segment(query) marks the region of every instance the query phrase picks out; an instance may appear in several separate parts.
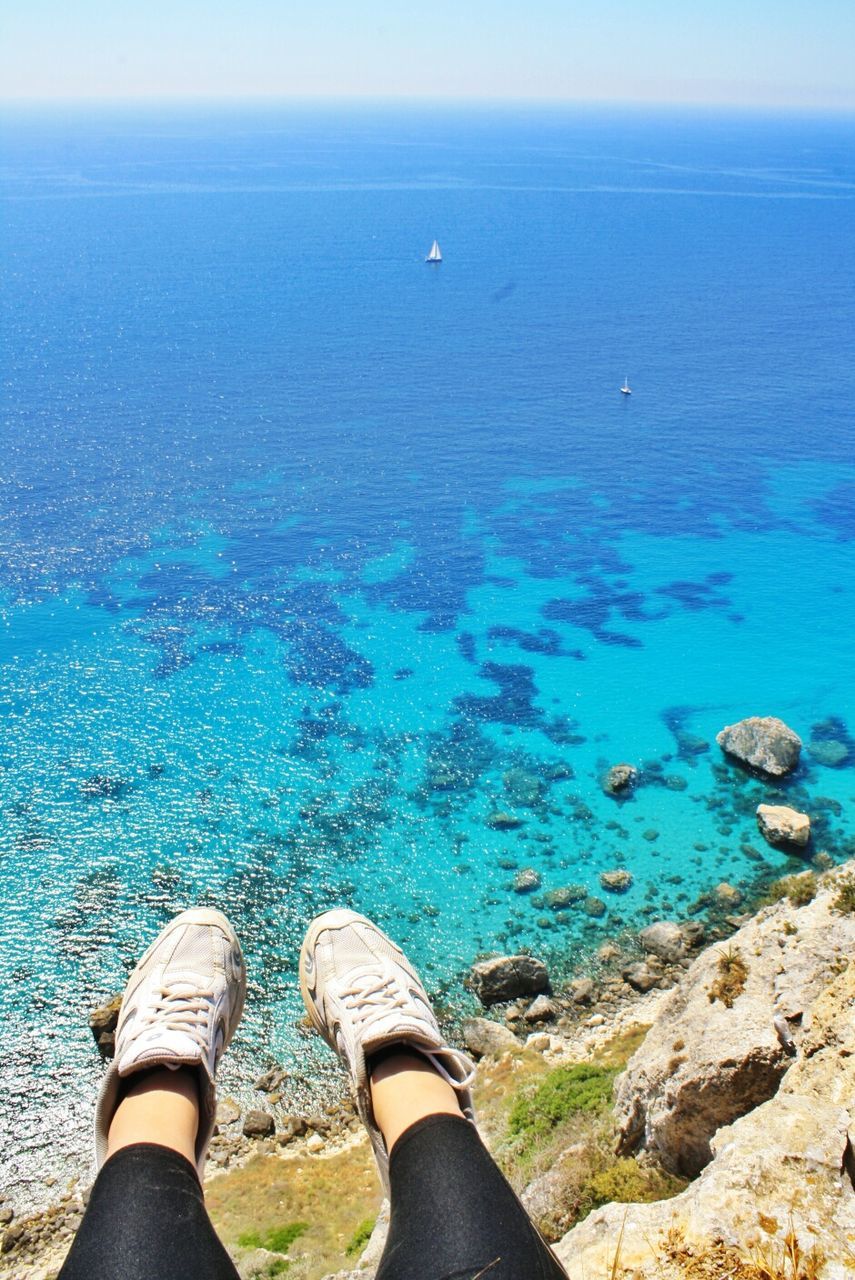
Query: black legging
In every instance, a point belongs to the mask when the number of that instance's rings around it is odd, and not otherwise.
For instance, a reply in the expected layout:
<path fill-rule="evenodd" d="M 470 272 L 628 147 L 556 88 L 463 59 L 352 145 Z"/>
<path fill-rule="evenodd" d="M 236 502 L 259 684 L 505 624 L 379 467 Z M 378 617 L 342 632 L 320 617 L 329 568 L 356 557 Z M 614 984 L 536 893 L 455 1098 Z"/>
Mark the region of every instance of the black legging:
<path fill-rule="evenodd" d="M 411 1125 L 394 1145 L 390 1160 L 391 1208 L 389 1236 L 375 1280 L 474 1280 L 482 1275 L 487 1280 L 566 1280 L 566 1274 L 533 1226 L 520 1203 L 490 1157 L 472 1125 L 461 1118 L 437 1114 Z M 105 1163 L 94 1185 L 85 1215 L 58 1280 L 238 1280 L 237 1273 L 207 1215 L 196 1171 L 186 1159 L 170 1149 L 152 1144 L 139 1144 L 122 1149 Z"/>

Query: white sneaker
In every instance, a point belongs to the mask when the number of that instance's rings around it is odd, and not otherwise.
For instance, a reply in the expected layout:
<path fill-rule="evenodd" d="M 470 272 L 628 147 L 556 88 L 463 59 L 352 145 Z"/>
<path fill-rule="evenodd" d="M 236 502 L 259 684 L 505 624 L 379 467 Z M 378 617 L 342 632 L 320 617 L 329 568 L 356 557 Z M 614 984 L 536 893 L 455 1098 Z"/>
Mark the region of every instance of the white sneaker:
<path fill-rule="evenodd" d="M 465 1055 L 445 1044 L 422 983 L 401 950 L 370 920 L 345 908 L 324 912 L 310 924 L 301 950 L 299 969 L 302 996 L 313 1025 L 338 1055 L 349 1074 L 360 1116 L 367 1128 L 383 1184 L 388 1194 L 388 1152 L 373 1113 L 367 1060 L 382 1049 L 398 1044 L 418 1051 L 457 1092 L 462 1114 L 475 1123 L 470 1087 L 476 1068 Z"/>
<path fill-rule="evenodd" d="M 196 1146 L 197 1169 L 201 1177 L 216 1117 L 215 1078 L 218 1063 L 239 1022 L 246 994 L 246 970 L 238 938 L 225 916 L 216 910 L 195 908 L 179 914 L 161 932 L 137 964 L 126 986 L 118 1019 L 115 1057 L 100 1086 L 95 1119 L 96 1162 L 99 1169 L 106 1158 L 109 1127 L 119 1101 L 121 1082 L 136 1073 L 156 1067 L 195 1069 L 199 1080 L 200 1118 Z"/>

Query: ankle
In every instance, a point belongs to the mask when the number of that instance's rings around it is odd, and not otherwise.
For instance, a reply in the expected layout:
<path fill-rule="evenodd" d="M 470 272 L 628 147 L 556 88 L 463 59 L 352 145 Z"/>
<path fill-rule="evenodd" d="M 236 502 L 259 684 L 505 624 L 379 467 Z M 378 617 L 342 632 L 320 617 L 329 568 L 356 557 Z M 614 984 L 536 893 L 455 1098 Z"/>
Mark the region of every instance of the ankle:
<path fill-rule="evenodd" d="M 374 1116 L 389 1152 L 403 1132 L 416 1122 L 429 1116 L 442 1114 L 461 1116 L 462 1112 L 456 1091 L 436 1069 L 428 1058 L 415 1050 L 404 1045 L 392 1047 L 373 1057 L 369 1063 L 370 1085 Z"/>
<path fill-rule="evenodd" d="M 167 1147 L 179 1153 L 195 1164 L 195 1148 L 200 1116 L 198 1074 L 191 1068 L 170 1069 L 158 1067 L 133 1075 L 128 1079 L 109 1127 L 107 1157 L 124 1147 L 147 1142 Z"/>

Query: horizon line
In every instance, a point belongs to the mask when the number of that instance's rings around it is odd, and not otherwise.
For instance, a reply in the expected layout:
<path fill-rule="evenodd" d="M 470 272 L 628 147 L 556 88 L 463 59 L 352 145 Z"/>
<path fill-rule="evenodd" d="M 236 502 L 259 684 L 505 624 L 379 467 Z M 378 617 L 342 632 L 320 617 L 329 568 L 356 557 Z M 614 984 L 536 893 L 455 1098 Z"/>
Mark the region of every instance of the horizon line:
<path fill-rule="evenodd" d="M 750 102 L 714 99 L 706 100 L 681 99 L 544 97 L 484 95 L 369 94 L 220 94 L 136 94 L 109 96 L 42 96 L 30 95 L 0 96 L 0 108 L 121 108 L 166 106 L 173 107 L 208 107 L 321 106 L 328 105 L 358 107 L 411 105 L 438 108 L 483 107 L 598 109 L 645 109 L 658 111 L 739 112 L 750 114 L 820 114 L 840 116 L 855 115 L 855 102 L 846 105 L 795 101 L 789 102 Z"/>

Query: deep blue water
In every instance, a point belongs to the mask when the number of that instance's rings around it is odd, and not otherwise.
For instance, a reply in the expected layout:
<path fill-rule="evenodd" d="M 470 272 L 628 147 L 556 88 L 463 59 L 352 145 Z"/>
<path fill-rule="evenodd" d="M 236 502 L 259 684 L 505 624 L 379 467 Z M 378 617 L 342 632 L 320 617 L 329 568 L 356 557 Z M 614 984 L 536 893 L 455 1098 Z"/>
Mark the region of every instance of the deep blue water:
<path fill-rule="evenodd" d="M 3 405 L 0 523 L 0 806 L 0 1105 L 5 1183 L 22 1187 L 83 1150 L 99 1069 L 84 1019 L 89 1006 L 118 988 L 145 941 L 174 910 L 195 901 L 217 901 L 235 921 L 248 953 L 252 994 L 226 1077 L 237 1093 L 274 1057 L 295 1070 L 298 1101 L 322 1085 L 330 1056 L 298 1027 L 295 955 L 308 918 L 336 901 L 369 911 L 407 945 L 439 999 L 459 1007 L 463 972 L 478 951 L 529 945 L 562 971 L 585 966 L 601 941 L 660 916 L 681 916 L 724 878 L 749 893 L 794 863 L 759 840 L 752 811 L 774 790 L 724 764 L 713 737 L 744 714 L 780 714 L 804 737 L 844 742 L 849 757 L 833 768 L 810 756 L 781 792 L 815 816 L 815 848 L 838 860 L 855 852 L 855 693 L 852 681 L 855 394 L 855 122 L 850 118 L 333 108 L 7 113 L 3 121 Z M 601 918 L 511 892 L 516 867 L 539 870 L 544 891 L 577 882 L 608 903 Z M 643 767 L 642 784 L 624 805 L 601 794 L 599 776 L 618 759 Z M 621 865 L 636 877 L 627 895 L 603 893 L 598 873 Z M 523 820 L 509 833 L 485 824 L 496 809 Z M 438 269 L 422 261 L 435 235 L 446 259 Z"/>

